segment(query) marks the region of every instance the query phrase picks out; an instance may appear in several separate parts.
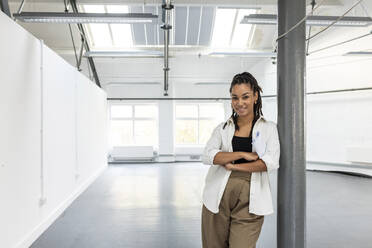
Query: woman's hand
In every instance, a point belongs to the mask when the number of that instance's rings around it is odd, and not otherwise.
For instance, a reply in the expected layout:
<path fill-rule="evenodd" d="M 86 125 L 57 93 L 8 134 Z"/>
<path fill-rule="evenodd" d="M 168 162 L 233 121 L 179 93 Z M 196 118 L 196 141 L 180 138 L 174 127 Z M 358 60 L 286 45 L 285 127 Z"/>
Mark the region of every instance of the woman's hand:
<path fill-rule="evenodd" d="M 232 171 L 234 167 L 235 166 L 231 163 L 227 163 L 226 165 L 225 163 L 225 168 L 228 170 Z"/>
<path fill-rule="evenodd" d="M 256 152 L 243 152 L 242 154 L 243 158 L 247 160 L 248 161 L 255 161 L 259 158 Z"/>

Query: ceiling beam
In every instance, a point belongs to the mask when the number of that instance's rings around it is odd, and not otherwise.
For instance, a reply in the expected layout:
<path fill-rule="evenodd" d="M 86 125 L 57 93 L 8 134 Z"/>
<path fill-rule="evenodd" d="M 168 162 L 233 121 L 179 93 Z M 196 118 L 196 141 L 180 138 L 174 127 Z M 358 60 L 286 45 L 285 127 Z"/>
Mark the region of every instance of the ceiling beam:
<path fill-rule="evenodd" d="M 93 76 L 97 85 L 97 86 L 101 87 L 101 86 L 96 69 L 93 58 L 89 57 L 87 58 L 89 63 Z M 86 52 L 90 52 L 90 48 L 88 43 L 83 25 L 80 23 L 77 24 L 81 35 L 82 41 L 84 45 Z M 74 13 L 79 13 L 76 2 L 76 0 L 70 0 L 70 3 Z"/>
<path fill-rule="evenodd" d="M 2 13 L 3 12 L 11 18 L 11 15 L 9 7 L 8 0 L 0 0 L 0 5 Z"/>
<path fill-rule="evenodd" d="M 204 1 L 196 0 L 177 0 L 175 4 L 178 5 L 208 5 L 217 6 L 215 5 L 222 6 L 266 6 L 270 5 L 277 6 L 277 0 L 259 0 L 261 1 L 253 0 L 228 0 L 230 1 L 222 0 L 202 0 Z M 134 4 L 143 5 L 145 1 L 141 0 L 109 0 L 103 2 L 105 4 Z M 338 6 L 343 5 L 341 0 L 325 0 L 322 4 L 324 6 Z M 102 0 L 79 0 L 79 4 L 103 4 Z M 62 0 L 33 0 L 32 3 L 60 3 Z M 146 4 L 150 4 L 161 5 L 163 0 L 153 0 L 155 1 L 150 1 Z M 20 0 L 9 0 L 9 2 L 19 3 Z M 306 0 L 306 5 L 310 5 L 311 0 Z"/>

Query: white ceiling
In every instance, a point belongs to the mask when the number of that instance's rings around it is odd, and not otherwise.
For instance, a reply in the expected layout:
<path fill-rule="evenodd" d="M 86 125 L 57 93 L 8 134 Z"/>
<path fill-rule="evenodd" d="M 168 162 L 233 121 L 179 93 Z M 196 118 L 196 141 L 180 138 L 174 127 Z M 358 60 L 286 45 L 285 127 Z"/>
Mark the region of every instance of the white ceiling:
<path fill-rule="evenodd" d="M 212 22 L 216 6 L 243 7 L 252 7 L 259 8 L 261 13 L 276 13 L 277 8 L 275 0 L 232 0 L 228 1 L 218 0 L 174 0 L 176 16 L 174 31 L 174 43 L 181 46 L 169 48 L 174 61 L 189 56 L 200 56 L 210 43 L 212 32 Z M 64 24 L 38 24 L 18 23 L 36 37 L 43 40 L 50 47 L 74 65 L 74 53 L 68 25 Z M 314 50 L 370 32 L 372 27 L 364 28 L 331 28 L 310 41 L 310 51 Z M 148 61 L 154 60 L 160 74 L 156 73 L 156 77 L 162 74 L 161 59 L 97 59 L 97 70 L 101 78 L 114 78 L 126 77 L 127 71 L 121 73 L 118 68 L 113 75 L 113 65 L 130 64 L 133 60 L 139 67 L 141 63 L 148 64 Z M 253 34 L 249 48 L 257 50 L 274 50 L 275 40 L 277 36 L 277 27 L 268 25 L 256 25 L 253 29 Z M 144 24 L 139 24 L 133 27 L 134 44 L 151 46 L 155 45 L 157 50 L 162 50 L 162 30 L 158 27 L 143 29 Z M 109 1 L 89 0 L 78 0 L 79 4 L 93 3 L 98 4 L 128 4 L 134 13 L 143 10 L 159 14 L 162 0 L 113 0 Z M 27 0 L 22 11 L 45 11 L 64 12 L 64 0 Z M 341 15 L 356 2 L 354 1 L 342 0 L 325 0 L 316 12 L 317 15 Z M 364 10 L 360 5 L 347 15 L 361 16 L 372 15 L 372 0 L 363 0 Z M 348 46 L 344 46 L 344 49 L 352 49 L 356 47 L 360 49 L 372 49 L 372 36 L 361 40 Z M 80 46 L 80 36 L 75 25 L 71 25 L 74 39 L 78 50 Z M 245 65 L 253 66 L 263 59 L 257 58 L 244 58 Z M 12 13 L 17 11 L 21 1 L 8 1 Z M 312 27 L 312 33 L 319 31 L 323 27 Z M 311 11 L 310 0 L 307 0 L 307 12 Z M 186 14 L 191 21 L 189 25 L 185 25 Z M 232 63 L 240 64 L 239 59 L 231 59 Z M 88 73 L 83 63 L 83 72 Z M 222 68 L 224 63 L 216 62 Z M 190 59 L 195 63 L 199 60 Z M 318 55 L 324 56 L 325 52 Z M 207 61 L 213 61 L 212 57 Z M 147 39 L 144 38 L 146 32 Z"/>

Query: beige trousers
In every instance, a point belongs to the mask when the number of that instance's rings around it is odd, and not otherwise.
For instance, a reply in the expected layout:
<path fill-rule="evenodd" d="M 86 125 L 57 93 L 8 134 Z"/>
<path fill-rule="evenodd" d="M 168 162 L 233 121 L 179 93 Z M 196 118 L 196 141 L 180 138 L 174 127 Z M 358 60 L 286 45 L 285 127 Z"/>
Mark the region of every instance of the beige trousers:
<path fill-rule="evenodd" d="M 211 213 L 204 205 L 202 212 L 202 240 L 203 248 L 255 248 L 262 226 L 265 217 L 249 213 L 248 209 L 249 203 L 250 179 L 251 173 L 233 171 L 230 176 L 220 203 L 218 214 Z"/>

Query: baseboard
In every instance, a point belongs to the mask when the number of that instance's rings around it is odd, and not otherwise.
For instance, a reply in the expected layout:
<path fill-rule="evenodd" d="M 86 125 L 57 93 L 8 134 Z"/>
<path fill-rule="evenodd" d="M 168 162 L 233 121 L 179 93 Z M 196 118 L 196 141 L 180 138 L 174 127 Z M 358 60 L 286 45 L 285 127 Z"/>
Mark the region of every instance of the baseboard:
<path fill-rule="evenodd" d="M 175 156 L 172 154 L 161 154 L 156 158 L 156 162 L 161 162 L 159 163 L 166 162 L 175 162 Z"/>
<path fill-rule="evenodd" d="M 19 248 L 29 248 L 46 229 L 65 211 L 77 197 L 89 187 L 103 172 L 107 167 L 107 165 L 105 165 L 102 167 L 88 179 L 83 183 L 73 192 L 69 198 L 62 202 L 58 208 L 54 211 L 33 230 L 21 241 L 14 247 Z"/>
<path fill-rule="evenodd" d="M 327 171 L 342 172 L 360 175 L 372 176 L 372 167 L 368 165 L 364 165 L 356 164 L 358 165 L 339 163 L 320 162 L 314 161 L 307 161 L 306 168 L 308 170 Z"/>

